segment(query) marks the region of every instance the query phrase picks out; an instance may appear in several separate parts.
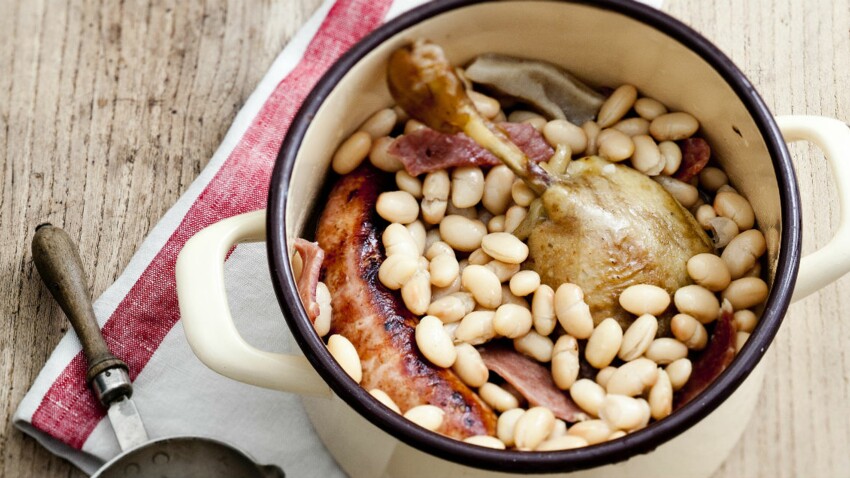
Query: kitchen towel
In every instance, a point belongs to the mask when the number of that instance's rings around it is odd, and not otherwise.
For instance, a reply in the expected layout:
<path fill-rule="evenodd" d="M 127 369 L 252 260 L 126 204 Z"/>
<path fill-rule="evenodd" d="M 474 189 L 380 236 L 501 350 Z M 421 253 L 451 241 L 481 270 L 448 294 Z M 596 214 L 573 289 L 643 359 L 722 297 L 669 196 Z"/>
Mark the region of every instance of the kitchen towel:
<path fill-rule="evenodd" d="M 421 0 L 326 0 L 281 53 L 236 118 L 217 151 L 200 175 L 153 229 L 116 282 L 95 301 L 95 312 L 110 350 L 128 364 L 134 385 L 134 399 L 151 438 L 181 435 L 199 435 L 226 441 L 248 452 L 261 463 L 279 464 L 291 477 L 334 477 L 345 476 L 319 441 L 295 395 L 262 389 L 225 378 L 206 368 L 190 350 L 179 319 L 174 274 L 175 261 L 182 246 L 197 231 L 222 219 L 265 207 L 268 184 L 279 146 L 300 104 L 327 68 L 356 42 L 385 21 L 425 1 Z M 120 452 L 109 421 L 85 383 L 86 364 L 76 335 L 71 330 L 59 343 L 14 414 L 14 424 L 50 450 L 89 473 Z M 268 272 L 264 244 L 244 244 L 236 247 L 224 266 L 229 300 L 236 326 L 248 342 L 261 349 L 280 352 L 299 352 L 279 310 Z M 658 8 L 662 2 L 646 0 Z"/>

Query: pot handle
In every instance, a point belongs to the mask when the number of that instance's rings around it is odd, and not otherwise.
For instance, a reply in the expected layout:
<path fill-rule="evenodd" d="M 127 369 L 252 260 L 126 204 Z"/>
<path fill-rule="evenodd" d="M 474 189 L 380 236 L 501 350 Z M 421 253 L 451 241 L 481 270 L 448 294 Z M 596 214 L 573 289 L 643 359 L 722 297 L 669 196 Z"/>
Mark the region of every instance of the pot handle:
<path fill-rule="evenodd" d="M 259 210 L 229 218 L 207 227 L 196 234 L 185 244 L 178 257 L 175 269 L 178 301 L 185 334 L 193 352 L 209 368 L 229 378 L 257 386 L 305 395 L 330 396 L 330 388 L 303 356 L 279 354 L 260 350 L 248 344 L 237 331 L 230 313 L 224 281 L 224 262 L 227 254 L 235 244 L 243 242 L 259 242 L 265 240 L 266 222 L 266 210 Z"/>
<path fill-rule="evenodd" d="M 838 228 L 834 236 L 824 247 L 802 258 L 795 288 L 791 302 L 800 300 L 838 279 L 850 270 L 850 156 L 850 126 L 839 120 L 825 117 L 792 115 L 776 117 L 779 127 L 787 142 L 805 140 L 814 143 L 823 151 L 833 173 L 839 197 L 840 217 Z"/>

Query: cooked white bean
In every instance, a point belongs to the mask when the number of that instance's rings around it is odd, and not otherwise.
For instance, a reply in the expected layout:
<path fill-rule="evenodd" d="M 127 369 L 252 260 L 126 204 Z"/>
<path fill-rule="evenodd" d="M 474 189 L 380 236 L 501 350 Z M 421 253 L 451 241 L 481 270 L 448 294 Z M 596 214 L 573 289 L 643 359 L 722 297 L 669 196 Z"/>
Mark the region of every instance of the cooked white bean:
<path fill-rule="evenodd" d="M 708 220 L 709 228 L 712 231 L 713 241 L 715 248 L 721 248 L 727 246 L 729 242 L 737 236 L 739 232 L 739 229 L 736 223 L 731 219 L 724 217 L 715 217 Z"/>
<path fill-rule="evenodd" d="M 587 135 L 583 129 L 564 119 L 555 119 L 548 122 L 543 128 L 542 133 L 547 142 L 554 147 L 560 144 L 567 145 L 573 153 L 578 154 L 584 152 L 587 146 Z"/>
<path fill-rule="evenodd" d="M 689 349 L 698 350 L 702 350 L 707 344 L 708 335 L 704 326 L 697 320 L 691 316 L 686 314 L 677 314 L 672 319 L 670 325 L 673 335 Z"/>
<path fill-rule="evenodd" d="M 698 190 L 692 185 L 669 176 L 657 176 L 652 178 L 658 183 L 685 208 L 690 208 L 694 206 L 700 198 Z"/>
<path fill-rule="evenodd" d="M 389 152 L 389 148 L 395 140 L 392 138 L 386 136 L 372 139 L 371 148 L 368 155 L 371 163 L 376 167 L 384 171 L 393 173 L 403 169 L 403 164 L 399 157 Z"/>
<path fill-rule="evenodd" d="M 737 330 L 739 331 L 751 333 L 754 329 L 758 322 L 758 319 L 754 312 L 746 309 L 734 311 L 733 319 Z"/>
<path fill-rule="evenodd" d="M 617 356 L 624 361 L 631 361 L 636 359 L 642 355 L 655 337 L 658 327 L 658 321 L 652 314 L 643 314 L 632 323 L 624 333 L 621 346 Z"/>
<path fill-rule="evenodd" d="M 517 305 L 530 310 L 530 305 L 526 299 L 522 297 L 515 296 L 510 290 L 509 286 L 502 284 L 502 300 L 500 305 L 508 304 L 512 304 Z"/>
<path fill-rule="evenodd" d="M 480 168 L 475 166 L 469 166 L 467 167 L 458 167 L 453 170 L 452 175 L 451 189 L 452 193 L 451 196 L 452 204 L 458 208 L 466 208 L 474 206 L 480 202 L 483 195 L 484 187 L 484 176 Z"/>
<path fill-rule="evenodd" d="M 702 253 L 694 256 L 687 261 L 687 271 L 689 275 L 695 283 L 711 291 L 716 292 L 725 289 L 729 284 L 732 278 L 726 262 L 716 255 L 711 253 Z"/>
<path fill-rule="evenodd" d="M 631 159 L 633 167 L 639 171 L 649 176 L 657 176 L 663 171 L 666 165 L 665 159 L 662 156 L 660 150 L 654 140 L 649 136 L 645 134 L 639 134 L 632 137 L 634 145 L 634 152 Z"/>
<path fill-rule="evenodd" d="M 502 232 L 500 233 L 491 233 L 484 236 L 481 243 L 481 248 L 490 256 L 497 260 L 511 264 L 521 264 L 528 256 L 529 250 L 527 245 L 512 234 Z"/>
<path fill-rule="evenodd" d="M 438 318 L 444 323 L 450 323 L 459 321 L 465 316 L 467 312 L 464 305 L 461 300 L 457 297 L 449 295 L 438 299 L 432 302 L 427 309 L 427 314 Z"/>
<path fill-rule="evenodd" d="M 449 286 L 443 287 L 432 287 L 432 302 L 443 297 L 459 292 L 461 287 L 461 279 L 460 274 Z M 459 265 L 461 273 L 464 267 L 463 262 L 465 261 L 460 261 Z"/>
<path fill-rule="evenodd" d="M 459 378 L 467 385 L 471 387 L 480 387 L 487 382 L 489 372 L 481 357 L 479 352 L 472 345 L 465 343 L 455 345 L 456 359 L 452 369 Z"/>
<path fill-rule="evenodd" d="M 638 425 L 629 431 L 634 431 L 643 428 L 647 426 L 651 418 L 651 408 L 647 400 L 643 398 L 638 398 L 637 400 L 641 407 L 642 412 L 640 421 Z"/>
<path fill-rule="evenodd" d="M 320 281 L 318 281 L 316 289 L 316 301 L 319 306 L 319 314 L 314 323 L 314 327 L 317 333 L 321 338 L 328 334 L 331 326 L 332 312 L 331 295 L 325 283 Z"/>
<path fill-rule="evenodd" d="M 461 285 L 472 294 L 478 304 L 490 309 L 495 309 L 500 305 L 502 297 L 501 282 L 493 271 L 484 266 L 476 265 L 469 265 L 463 271 L 461 277 Z"/>
<path fill-rule="evenodd" d="M 453 254 L 442 254 L 435 257 L 431 261 L 429 266 L 430 278 L 432 284 L 438 287 L 445 287 L 451 284 L 459 274 L 459 265 L 457 260 Z"/>
<path fill-rule="evenodd" d="M 604 402 L 600 409 L 600 417 L 613 428 L 624 430 L 629 430 L 634 429 L 640 426 L 644 418 L 645 412 L 643 405 L 636 399 L 628 396 L 616 394 L 610 394 L 605 397 Z"/>
<path fill-rule="evenodd" d="M 440 428 L 444 420 L 445 413 L 441 408 L 431 405 L 421 405 L 410 408 L 403 416 L 405 418 L 430 431 L 435 431 Z"/>
<path fill-rule="evenodd" d="M 594 419 L 576 423 L 571 426 L 567 432 L 569 435 L 583 438 L 589 445 L 600 443 L 606 441 L 613 431 L 614 432 L 604 420 Z"/>
<path fill-rule="evenodd" d="M 406 307 L 412 312 L 417 315 L 422 315 L 426 313 L 431 301 L 431 293 L 430 276 L 426 265 L 424 269 L 420 264 L 414 274 L 410 278 L 401 288 L 401 296 Z"/>
<path fill-rule="evenodd" d="M 378 273 L 378 278 L 383 285 L 392 290 L 397 290 L 407 283 L 417 270 L 419 265 L 417 256 L 405 254 L 397 254 L 388 256 L 381 264 Z"/>
<path fill-rule="evenodd" d="M 504 232 L 505 228 L 505 215 L 497 215 L 492 218 L 487 224 L 488 232 L 492 233 L 495 232 Z"/>
<path fill-rule="evenodd" d="M 612 162 L 617 162 L 622 161 L 632 156 L 635 148 L 634 143 L 630 137 L 623 133 L 617 130 L 608 128 L 601 131 L 597 139 L 598 154 Z"/>
<path fill-rule="evenodd" d="M 438 242 L 442 242 L 440 237 L 438 228 L 432 228 L 426 231 L 426 251 L 431 248 L 434 244 Z M 446 246 L 450 248 L 446 243 Z"/>
<path fill-rule="evenodd" d="M 418 349 L 428 360 L 439 367 L 448 368 L 453 365 L 457 356 L 456 351 L 451 339 L 443 328 L 443 322 L 437 317 L 426 315 L 420 320 L 415 329 L 415 338 Z"/>
<path fill-rule="evenodd" d="M 372 139 L 368 133 L 360 131 L 354 133 L 339 146 L 334 155 L 332 161 L 333 170 L 337 173 L 342 175 L 347 174 L 359 166 L 368 155 L 372 146 Z"/>
<path fill-rule="evenodd" d="M 410 223 L 405 226 L 413 239 L 417 246 L 418 252 L 419 255 L 423 255 L 427 244 L 427 233 L 424 224 L 419 219 Z"/>
<path fill-rule="evenodd" d="M 619 303 L 625 310 L 635 315 L 651 314 L 652 315 L 659 315 L 667 309 L 671 301 L 669 293 L 664 288 L 649 284 L 638 284 L 627 287 L 619 296 Z"/>
<path fill-rule="evenodd" d="M 532 330 L 522 337 L 514 339 L 513 342 L 515 350 L 540 362 L 545 363 L 551 361 L 554 347 L 552 340 L 547 337 L 539 334 Z"/>
<path fill-rule="evenodd" d="M 664 104 L 652 98 L 645 97 L 637 100 L 634 105 L 634 108 L 638 115 L 647 120 L 651 121 L 659 116 L 666 114 L 668 110 Z"/>
<path fill-rule="evenodd" d="M 662 365 L 671 363 L 676 360 L 686 357 L 688 353 L 688 347 L 677 339 L 666 337 L 661 338 L 656 338 L 650 345 L 645 353 L 645 357 L 655 362 Z"/>
<path fill-rule="evenodd" d="M 597 155 L 598 147 L 597 139 L 601 129 L 597 123 L 591 120 L 586 122 L 581 125 L 582 130 L 584 131 L 587 138 L 587 146 L 585 150 L 585 155 Z"/>
<path fill-rule="evenodd" d="M 437 239 L 428 246 L 424 255 L 428 260 L 433 260 L 436 256 L 444 254 L 454 254 L 454 250 L 446 242 Z"/>
<path fill-rule="evenodd" d="M 680 390 L 687 382 L 690 377 L 692 370 L 692 364 L 690 360 L 686 358 L 683 358 L 668 365 L 665 370 L 667 373 L 674 391 Z"/>
<path fill-rule="evenodd" d="M 457 250 L 465 252 L 470 252 L 480 247 L 481 241 L 486 234 L 486 226 L 478 220 L 471 220 L 458 215 L 448 215 L 441 221 L 439 226 L 440 234 L 444 241 Z"/>
<path fill-rule="evenodd" d="M 389 408 L 393 411 L 400 414 L 401 412 L 399 408 L 392 399 L 392 398 L 380 389 L 373 389 L 369 391 L 371 395 L 384 405 Z"/>
<path fill-rule="evenodd" d="M 729 184 L 725 184 L 718 188 L 717 193 L 725 192 L 729 192 L 733 193 L 738 194 L 738 191 L 730 185 Z"/>
<path fill-rule="evenodd" d="M 710 229 L 710 221 L 718 216 L 716 214 L 712 205 L 707 204 L 703 204 L 697 208 L 695 215 L 696 220 L 702 227 L 702 228 L 707 230 Z"/>
<path fill-rule="evenodd" d="M 437 224 L 441 222 L 445 216 L 448 204 L 448 202 L 444 200 L 436 200 L 422 199 L 421 204 L 421 213 L 424 221 L 430 224 Z"/>
<path fill-rule="evenodd" d="M 448 174 L 445 170 L 438 170 L 426 174 L 422 188 L 423 198 L 430 200 L 448 200 L 450 192 L 451 184 Z"/>
<path fill-rule="evenodd" d="M 419 212 L 419 207 L 415 198 L 410 194 L 404 191 L 393 191 L 381 193 L 378 197 L 376 204 L 376 210 L 381 217 L 390 222 L 405 224 L 411 223 L 417 219 Z"/>
<path fill-rule="evenodd" d="M 410 134 L 417 131 L 423 129 L 428 127 L 417 120 L 413 119 L 408 119 L 405 123 L 404 134 Z"/>
<path fill-rule="evenodd" d="M 504 304 L 499 306 L 495 313 L 493 321 L 493 326 L 496 333 L 507 338 L 515 339 L 528 334 L 532 326 L 532 320 L 531 313 L 528 309 L 518 305 L 512 304 Z"/>
<path fill-rule="evenodd" d="M 695 284 L 682 287 L 675 292 L 674 297 L 674 302 L 679 312 L 687 314 L 695 318 L 703 324 L 707 324 L 713 321 L 718 317 L 720 309 L 720 304 L 714 293 L 703 287 Z"/>
<path fill-rule="evenodd" d="M 469 264 L 476 265 L 485 265 L 493 260 L 481 247 L 471 252 L 467 259 Z"/>
<path fill-rule="evenodd" d="M 522 207 L 528 207 L 531 203 L 537 197 L 533 190 L 523 181 L 517 178 L 514 182 L 511 188 L 511 193 L 513 201 L 518 205 Z"/>
<path fill-rule="evenodd" d="M 538 406 L 529 409 L 519 417 L 515 425 L 514 443 L 517 449 L 527 451 L 536 449 L 548 436 L 551 432 L 555 424 L 555 417 L 551 410 L 545 407 Z"/>
<path fill-rule="evenodd" d="M 728 184 L 728 177 L 724 171 L 715 167 L 706 167 L 700 172 L 699 177 L 700 184 L 704 190 L 711 192 L 715 192 L 721 187 Z"/>
<path fill-rule="evenodd" d="M 548 436 L 546 440 L 549 440 L 563 436 L 567 434 L 567 424 L 562 420 L 556 418 L 555 423 L 553 429 Z"/>
<path fill-rule="evenodd" d="M 650 134 L 658 141 L 674 141 L 688 138 L 694 134 L 699 128 L 699 123 L 692 115 L 682 112 L 674 112 L 661 115 L 652 120 L 650 127 Z"/>
<path fill-rule="evenodd" d="M 497 260 L 493 260 L 484 265 L 493 272 L 501 282 L 508 282 L 520 269 L 520 264 L 515 264 L 507 263 Z"/>
<path fill-rule="evenodd" d="M 497 411 L 502 412 L 518 407 L 519 403 L 516 397 L 501 387 L 493 383 L 487 382 L 478 389 L 478 392 L 482 400 Z"/>
<path fill-rule="evenodd" d="M 606 318 L 593 331 L 585 347 L 585 358 L 594 368 L 601 369 L 609 365 L 617 355 L 622 343 L 623 333 L 622 329 L 618 322 L 612 318 Z"/>
<path fill-rule="evenodd" d="M 549 335 L 554 330 L 556 323 L 554 304 L 555 291 L 547 285 L 543 284 L 536 289 L 533 297 L 531 306 L 533 322 L 536 331 L 542 335 Z"/>
<path fill-rule="evenodd" d="M 520 225 L 527 215 L 527 208 L 515 205 L 510 207 L 505 214 L 505 218 L 504 233 L 511 233 Z"/>
<path fill-rule="evenodd" d="M 673 391 L 671 382 L 668 374 L 661 369 L 658 373 L 658 378 L 650 390 L 648 398 L 652 419 L 660 420 L 670 415 L 672 411 L 672 405 Z"/>
<path fill-rule="evenodd" d="M 555 385 L 560 389 L 565 390 L 569 390 L 578 377 L 580 370 L 578 343 L 574 337 L 567 335 L 562 335 L 554 345 L 552 352 L 551 363 L 551 372 Z"/>
<path fill-rule="evenodd" d="M 487 435 L 475 435 L 463 439 L 463 442 L 483 447 L 497 449 L 505 449 L 506 445 L 502 441 L 495 437 Z"/>
<path fill-rule="evenodd" d="M 603 387 L 607 387 L 607 384 L 614 372 L 616 372 L 617 368 L 618 367 L 608 366 L 607 367 L 600 369 L 595 378 L 596 383 Z"/>
<path fill-rule="evenodd" d="M 459 341 L 474 345 L 480 345 L 494 338 L 495 334 L 493 324 L 494 312 L 490 311 L 474 311 L 469 313 L 461 320 L 459 325 L 455 331 L 454 337 Z"/>
<path fill-rule="evenodd" d="M 768 297 L 768 286 L 762 279 L 754 277 L 743 277 L 732 281 L 726 289 L 722 292 L 722 298 L 729 301 L 735 310 L 746 309 L 760 304 Z"/>
<path fill-rule="evenodd" d="M 736 334 L 735 346 L 736 350 L 736 354 L 739 353 L 746 343 L 750 336 L 750 333 L 741 331 L 737 331 Z"/>
<path fill-rule="evenodd" d="M 729 218 L 735 222 L 741 232 L 752 228 L 755 220 L 753 209 L 748 200 L 742 196 L 734 192 L 718 192 L 714 201 L 714 208 L 718 215 Z"/>
<path fill-rule="evenodd" d="M 593 381 L 588 379 L 578 379 L 570 388 L 570 395 L 574 402 L 584 411 L 588 414 L 594 417 L 598 417 L 600 409 L 605 399 L 606 393 L 602 387 Z"/>
<path fill-rule="evenodd" d="M 512 408 L 514 409 L 507 410 L 500 414 L 497 420 L 496 435 L 506 446 L 514 446 L 514 439 L 516 423 L 525 412 L 525 410 L 518 408 Z"/>
<path fill-rule="evenodd" d="M 653 361 L 647 358 L 638 358 L 619 367 L 608 380 L 605 388 L 609 394 L 617 394 L 631 396 L 641 395 L 647 388 L 652 386 L 657 379 L 657 364 Z"/>
<path fill-rule="evenodd" d="M 468 292 L 463 292 L 459 291 L 451 294 L 451 296 L 460 299 L 464 306 L 467 314 L 473 311 L 476 307 L 476 303 L 472 295 Z"/>
<path fill-rule="evenodd" d="M 385 230 L 382 235 L 382 240 L 387 257 L 399 254 L 407 255 L 415 258 L 420 255 L 418 246 L 415 239 L 411 235 L 409 230 L 403 225 L 399 223 L 391 223 Z"/>
<path fill-rule="evenodd" d="M 542 119 L 545 123 L 545 118 L 539 114 L 531 111 L 523 110 L 515 110 L 509 114 L 507 118 L 509 122 L 518 123 L 522 123 L 531 120 L 538 120 Z"/>
<path fill-rule="evenodd" d="M 391 108 L 386 108 L 376 112 L 371 116 L 360 126 L 359 130 L 368 133 L 373 139 L 389 135 L 395 126 L 398 119 L 397 113 Z"/>
<path fill-rule="evenodd" d="M 541 443 L 534 451 L 552 451 L 572 449 L 587 446 L 589 443 L 582 437 L 570 435 L 565 435 L 556 438 L 548 439 Z"/>
<path fill-rule="evenodd" d="M 682 153 L 680 147 L 675 142 L 669 141 L 663 141 L 658 144 L 659 150 L 665 164 L 662 173 L 666 175 L 673 175 L 680 167 L 682 159 Z"/>
<path fill-rule="evenodd" d="M 362 367 L 358 353 L 353 344 L 345 337 L 338 334 L 334 334 L 329 337 L 327 346 L 328 350 L 341 367 L 355 382 L 359 383 L 362 379 Z"/>
<path fill-rule="evenodd" d="M 490 212 L 495 215 L 499 215 L 505 213 L 511 201 L 511 188 L 516 176 L 506 166 L 500 165 L 492 168 L 487 175 L 485 179 L 485 185 L 482 200 L 483 206 Z"/>
<path fill-rule="evenodd" d="M 627 432 L 626 432 L 622 430 L 616 430 L 608 437 L 608 441 L 609 441 L 621 438 L 627 435 Z"/>
<path fill-rule="evenodd" d="M 601 128 L 609 127 L 621 119 L 630 110 L 637 100 L 637 90 L 633 85 L 624 84 L 617 88 L 606 100 L 602 105 L 597 116 L 597 122 Z"/>
<path fill-rule="evenodd" d="M 755 266 L 758 260 L 766 252 L 766 242 L 762 233 L 757 229 L 751 229 L 743 232 L 730 241 L 721 256 L 722 260 L 728 268 L 732 279 L 737 279 L 744 276 L 747 272 Z"/>
<path fill-rule="evenodd" d="M 471 90 L 467 91 L 468 97 L 472 100 L 475 107 L 481 115 L 488 119 L 493 119 L 498 115 L 501 109 L 501 104 L 495 99 L 476 91 Z"/>
<path fill-rule="evenodd" d="M 649 130 L 649 121 L 642 118 L 627 118 L 629 119 L 624 119 L 613 125 L 611 128 L 615 129 L 634 139 L 635 136 L 643 135 L 647 135 Z"/>
<path fill-rule="evenodd" d="M 583 300 L 584 296 L 583 292 L 580 287 L 574 284 L 564 283 L 559 286 L 555 293 L 554 302 L 555 311 L 559 322 L 567 333 L 579 339 L 585 339 L 590 337 L 594 327 L 593 319 L 588 306 Z"/>
<path fill-rule="evenodd" d="M 540 285 L 541 281 L 539 274 L 537 272 L 530 270 L 524 270 L 516 273 L 510 280 L 510 290 L 514 295 L 522 297 L 529 295 L 535 292 Z"/>

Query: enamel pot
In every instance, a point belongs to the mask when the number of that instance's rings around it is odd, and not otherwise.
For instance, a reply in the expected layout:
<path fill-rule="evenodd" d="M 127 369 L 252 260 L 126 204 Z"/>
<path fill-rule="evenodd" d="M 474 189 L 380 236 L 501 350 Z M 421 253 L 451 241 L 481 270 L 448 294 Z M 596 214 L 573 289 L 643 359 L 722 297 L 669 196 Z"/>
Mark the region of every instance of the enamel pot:
<path fill-rule="evenodd" d="M 515 1 L 437 0 L 391 20 L 352 48 L 326 73 L 303 104 L 282 145 L 271 182 L 268 209 L 231 218 L 203 230 L 187 243 L 177 263 L 177 286 L 184 329 L 192 349 L 207 366 L 228 377 L 262 387 L 312 396 L 303 403 L 317 432 L 343 469 L 353 477 L 497 477 L 515 473 L 567 475 L 574 477 L 707 477 L 721 465 L 743 432 L 755 406 L 763 380 L 760 361 L 776 333 L 791 301 L 807 296 L 850 271 L 850 129 L 841 121 L 817 117 L 773 117 L 747 78 L 714 45 L 684 24 L 650 7 L 623 0 L 571 1 Z M 750 200 L 767 243 L 766 278 L 771 289 L 760 322 L 735 360 L 709 388 L 671 416 L 623 438 L 584 448 L 553 452 L 520 452 L 489 449 L 459 442 L 425 430 L 383 406 L 343 372 L 315 332 L 301 304 L 290 264 L 290 246 L 321 209 L 331 158 L 337 146 L 373 112 L 392 104 L 385 82 L 386 59 L 393 50 L 419 37 L 441 43 L 454 64 L 463 64 L 480 53 L 491 52 L 541 59 L 558 64 L 594 85 L 634 84 L 644 95 L 656 98 L 673 110 L 688 111 L 700 120 L 703 135 L 736 188 Z M 268 245 L 269 266 L 280 306 L 304 356 L 281 355 L 255 349 L 240 337 L 229 314 L 222 273 L 224 258 L 234 243 L 266 240 Z M 838 232 L 826 246 L 801 260 L 801 204 L 786 141 L 808 140 L 822 148 L 836 178 L 842 211 Z"/>

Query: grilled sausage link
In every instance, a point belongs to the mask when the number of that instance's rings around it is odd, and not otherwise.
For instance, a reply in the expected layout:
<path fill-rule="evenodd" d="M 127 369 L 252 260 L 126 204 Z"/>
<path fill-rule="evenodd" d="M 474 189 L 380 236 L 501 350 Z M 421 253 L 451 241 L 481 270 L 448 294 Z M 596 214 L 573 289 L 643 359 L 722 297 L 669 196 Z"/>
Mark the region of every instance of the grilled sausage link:
<path fill-rule="evenodd" d="M 385 224 L 375 211 L 375 204 L 379 194 L 394 187 L 391 176 L 365 166 L 342 177 L 333 188 L 318 225 L 317 239 L 326 256 L 324 262 L 325 282 L 331 293 L 334 314 L 331 332 L 343 335 L 353 343 L 360 356 L 363 372 L 361 384 L 367 390 L 377 388 L 388 394 L 403 412 L 417 405 L 428 404 L 441 408 L 446 414 L 439 433 L 459 439 L 480 434 L 495 435 L 495 413 L 450 370 L 434 366 L 422 356 L 415 345 L 414 330 L 417 319 L 404 305 L 399 294 L 384 287 L 378 280 L 378 269 L 384 258 L 379 232 Z"/>

